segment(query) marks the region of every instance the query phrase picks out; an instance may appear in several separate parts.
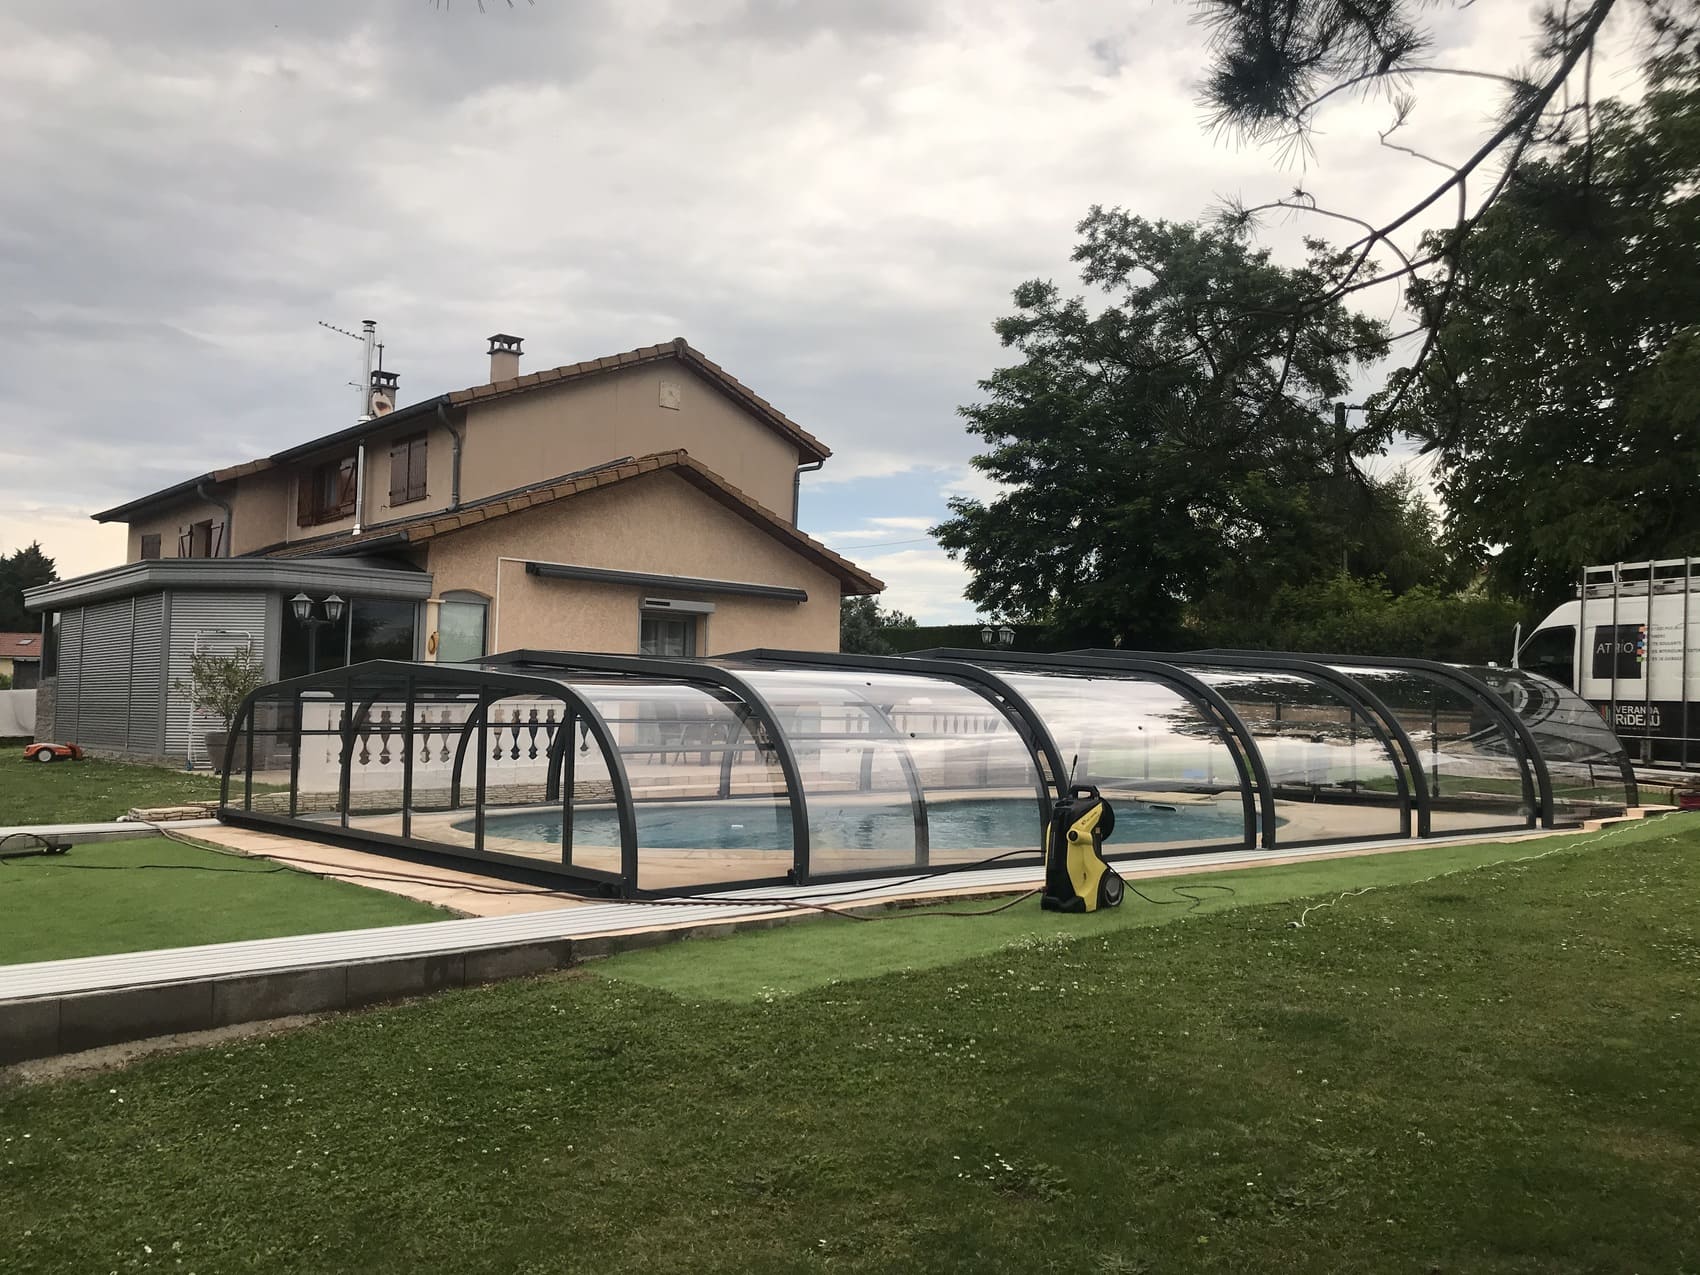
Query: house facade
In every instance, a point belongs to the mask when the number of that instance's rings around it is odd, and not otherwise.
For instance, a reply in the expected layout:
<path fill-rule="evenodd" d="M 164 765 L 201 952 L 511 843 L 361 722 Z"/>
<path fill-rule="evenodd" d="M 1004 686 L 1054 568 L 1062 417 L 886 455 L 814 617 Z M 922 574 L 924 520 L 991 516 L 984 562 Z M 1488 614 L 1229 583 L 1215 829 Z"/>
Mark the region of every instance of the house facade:
<path fill-rule="evenodd" d="M 270 680 L 379 657 L 455 662 L 522 647 L 679 656 L 714 654 L 759 645 L 836 651 L 841 597 L 879 592 L 883 583 L 797 529 L 799 476 L 824 465 L 830 449 L 683 340 L 523 375 L 518 337 L 490 337 L 491 381 L 396 409 L 396 374 L 374 371 L 367 416 L 352 426 L 271 455 L 195 477 L 94 515 L 129 526 L 127 563 L 120 567 L 29 591 L 26 605 L 44 616 L 44 665 L 36 734 L 129 754 L 193 760 L 195 709 L 175 686 L 194 649 L 249 649 Z"/>

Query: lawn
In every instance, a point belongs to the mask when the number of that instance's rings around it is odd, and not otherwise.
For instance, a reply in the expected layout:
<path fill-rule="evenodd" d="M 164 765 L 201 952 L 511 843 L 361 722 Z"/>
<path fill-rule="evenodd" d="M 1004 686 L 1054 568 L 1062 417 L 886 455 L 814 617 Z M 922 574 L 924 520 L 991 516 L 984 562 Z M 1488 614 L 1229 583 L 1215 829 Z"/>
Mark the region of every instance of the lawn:
<path fill-rule="evenodd" d="M 271 863 L 186 846 L 161 836 L 77 846 L 66 855 L 0 860 L 0 964 L 449 919 L 451 914 L 426 904 L 343 882 L 327 880 Z"/>
<path fill-rule="evenodd" d="M 0 1091 L 0 1271 L 605 1271 L 1556 1272 L 1700 1270 L 1700 916 L 1700 825 L 1672 822 L 1603 844 L 1379 890 L 1308 915 L 1296 901 L 1197 910 L 1162 926 L 1124 924 L 1139 900 L 1106 917 L 1058 918 L 994 951 L 866 977 L 847 948 L 837 980 L 785 994 L 767 982 L 786 954 L 740 955 L 781 935 L 679 945 L 665 955 L 684 965 L 740 965 L 711 995 L 664 990 L 660 965 L 628 961 L 356 1015 L 286 1035 L 148 1061 L 120 1074 Z M 981 919 L 815 926 L 817 936 L 951 924 L 970 948 Z"/>
<path fill-rule="evenodd" d="M 161 807 L 192 801 L 218 800 L 220 779 L 214 775 L 93 759 L 77 762 L 61 761 L 46 765 L 23 759 L 21 749 L 0 752 L 0 827 L 37 824 L 111 821 L 134 807 Z"/>

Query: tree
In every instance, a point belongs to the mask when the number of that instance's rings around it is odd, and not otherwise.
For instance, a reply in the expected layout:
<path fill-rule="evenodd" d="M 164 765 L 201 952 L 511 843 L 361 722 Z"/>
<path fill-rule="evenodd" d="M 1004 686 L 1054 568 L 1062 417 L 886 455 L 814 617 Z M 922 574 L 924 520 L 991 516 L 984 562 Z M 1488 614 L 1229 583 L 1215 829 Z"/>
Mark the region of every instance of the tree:
<path fill-rule="evenodd" d="M 1566 596 L 1586 563 L 1700 552 L 1700 289 L 1694 284 L 1695 247 L 1700 241 L 1700 58 L 1654 68 L 1654 88 L 1639 105 L 1601 104 L 1591 141 L 1577 141 L 1524 168 L 1455 258 L 1453 296 L 1437 334 L 1450 363 L 1396 374 L 1387 400 L 1407 399 L 1388 423 L 1423 440 L 1440 458 L 1440 484 L 1453 540 L 1479 555 L 1499 546 L 1492 558 L 1492 582 L 1512 595 L 1549 605 Z M 1435 283 L 1416 279 L 1410 288 L 1415 309 L 1433 307 Z"/>
<path fill-rule="evenodd" d="M 970 430 L 990 444 L 972 463 L 1007 489 L 990 502 L 953 498 L 953 517 L 934 530 L 941 544 L 974 572 L 966 595 L 986 610 L 1016 621 L 1043 623 L 1088 641 L 1160 646 L 1178 637 L 1191 611 L 1213 594 L 1241 604 L 1267 597 L 1279 581 L 1303 581 L 1334 569 L 1356 536 L 1344 492 L 1368 490 L 1320 408 L 1345 392 L 1351 368 L 1385 353 L 1384 326 L 1332 304 L 1313 307 L 1294 323 L 1301 299 L 1314 295 L 1338 260 L 1323 243 L 1312 242 L 1308 264 L 1297 270 L 1277 266 L 1235 229 L 1148 221 L 1119 209 L 1094 208 L 1080 224 L 1082 279 L 1113 297 L 1097 314 L 1049 282 L 1029 281 L 1014 292 L 1018 312 L 994 325 L 1004 343 L 1022 357 L 981 383 L 986 401 L 961 409 Z"/>
<path fill-rule="evenodd" d="M 244 700 L 264 682 L 263 670 L 253 655 L 245 649 L 224 656 L 212 651 L 197 651 L 191 655 L 188 681 L 174 680 L 174 689 L 187 696 L 196 707 L 218 716 L 223 731 L 228 732 L 236 714 Z"/>
<path fill-rule="evenodd" d="M 43 553 L 39 543 L 33 542 L 28 546 L 0 558 L 0 631 L 16 632 L 31 631 L 40 628 L 40 617 L 25 610 L 23 596 L 24 590 L 58 580 L 55 561 Z"/>
<path fill-rule="evenodd" d="M 1577 140 L 1586 154 L 1594 139 L 1593 70 L 1597 45 L 1613 14 L 1626 14 L 1636 21 L 1656 63 L 1684 57 L 1700 38 L 1700 11 L 1692 0 L 1565 0 L 1538 8 L 1527 64 L 1500 69 L 1439 65 L 1429 57 L 1439 42 L 1423 21 L 1434 9 L 1466 9 L 1474 0 L 1258 0 L 1192 0 L 1211 37 L 1202 97 L 1218 126 L 1245 138 L 1308 154 L 1319 113 L 1344 95 L 1386 92 L 1391 112 L 1381 143 L 1446 172 L 1420 200 L 1393 215 L 1376 218 L 1320 206 L 1301 186 L 1288 197 L 1230 211 L 1239 224 L 1274 210 L 1354 225 L 1363 233 L 1342 254 L 1343 266 L 1311 304 L 1329 304 L 1360 291 L 1399 281 L 1420 286 L 1422 345 L 1412 365 L 1423 369 L 1431 359 L 1450 375 L 1444 320 L 1455 293 L 1451 264 L 1529 158 L 1545 146 Z M 1419 152 L 1400 136 L 1416 102 L 1413 85 L 1449 76 L 1497 82 L 1505 91 L 1504 106 L 1469 153 L 1449 158 Z M 1413 254 L 1399 243 L 1436 212 L 1451 222 Z M 1388 273 L 1379 273 L 1370 260 L 1374 252 L 1397 259 Z M 1584 193 L 1595 179 L 1586 163 L 1575 174 Z M 1385 437 L 1374 418 L 1362 433 Z"/>
<path fill-rule="evenodd" d="M 846 653 L 861 654 L 890 654 L 893 648 L 883 638 L 881 631 L 892 628 L 917 628 L 917 621 L 902 612 L 881 607 L 875 596 L 845 597 L 841 603 L 840 650 Z"/>

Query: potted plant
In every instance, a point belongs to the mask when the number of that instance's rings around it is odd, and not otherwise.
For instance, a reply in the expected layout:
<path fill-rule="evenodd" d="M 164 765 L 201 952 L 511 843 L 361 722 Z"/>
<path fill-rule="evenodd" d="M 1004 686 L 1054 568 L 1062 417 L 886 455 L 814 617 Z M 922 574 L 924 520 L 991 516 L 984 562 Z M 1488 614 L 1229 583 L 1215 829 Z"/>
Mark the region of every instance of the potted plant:
<path fill-rule="evenodd" d="M 204 744 L 207 756 L 214 770 L 221 769 L 232 722 L 243 701 L 263 683 L 263 671 L 249 650 L 240 650 L 226 656 L 210 651 L 196 651 L 191 658 L 188 682 L 177 681 L 173 684 L 179 692 L 187 695 L 198 709 L 216 717 L 220 723 L 219 728 L 204 732 Z"/>

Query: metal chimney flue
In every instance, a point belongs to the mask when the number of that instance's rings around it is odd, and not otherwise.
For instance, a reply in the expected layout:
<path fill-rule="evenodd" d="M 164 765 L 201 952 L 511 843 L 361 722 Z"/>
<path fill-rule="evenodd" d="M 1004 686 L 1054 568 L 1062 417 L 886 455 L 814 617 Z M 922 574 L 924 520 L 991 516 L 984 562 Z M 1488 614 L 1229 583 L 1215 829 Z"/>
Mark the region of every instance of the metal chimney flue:
<path fill-rule="evenodd" d="M 522 350 L 522 338 L 507 334 L 496 334 L 489 337 L 490 382 L 495 383 L 516 378 L 519 374 L 519 361 Z"/>

